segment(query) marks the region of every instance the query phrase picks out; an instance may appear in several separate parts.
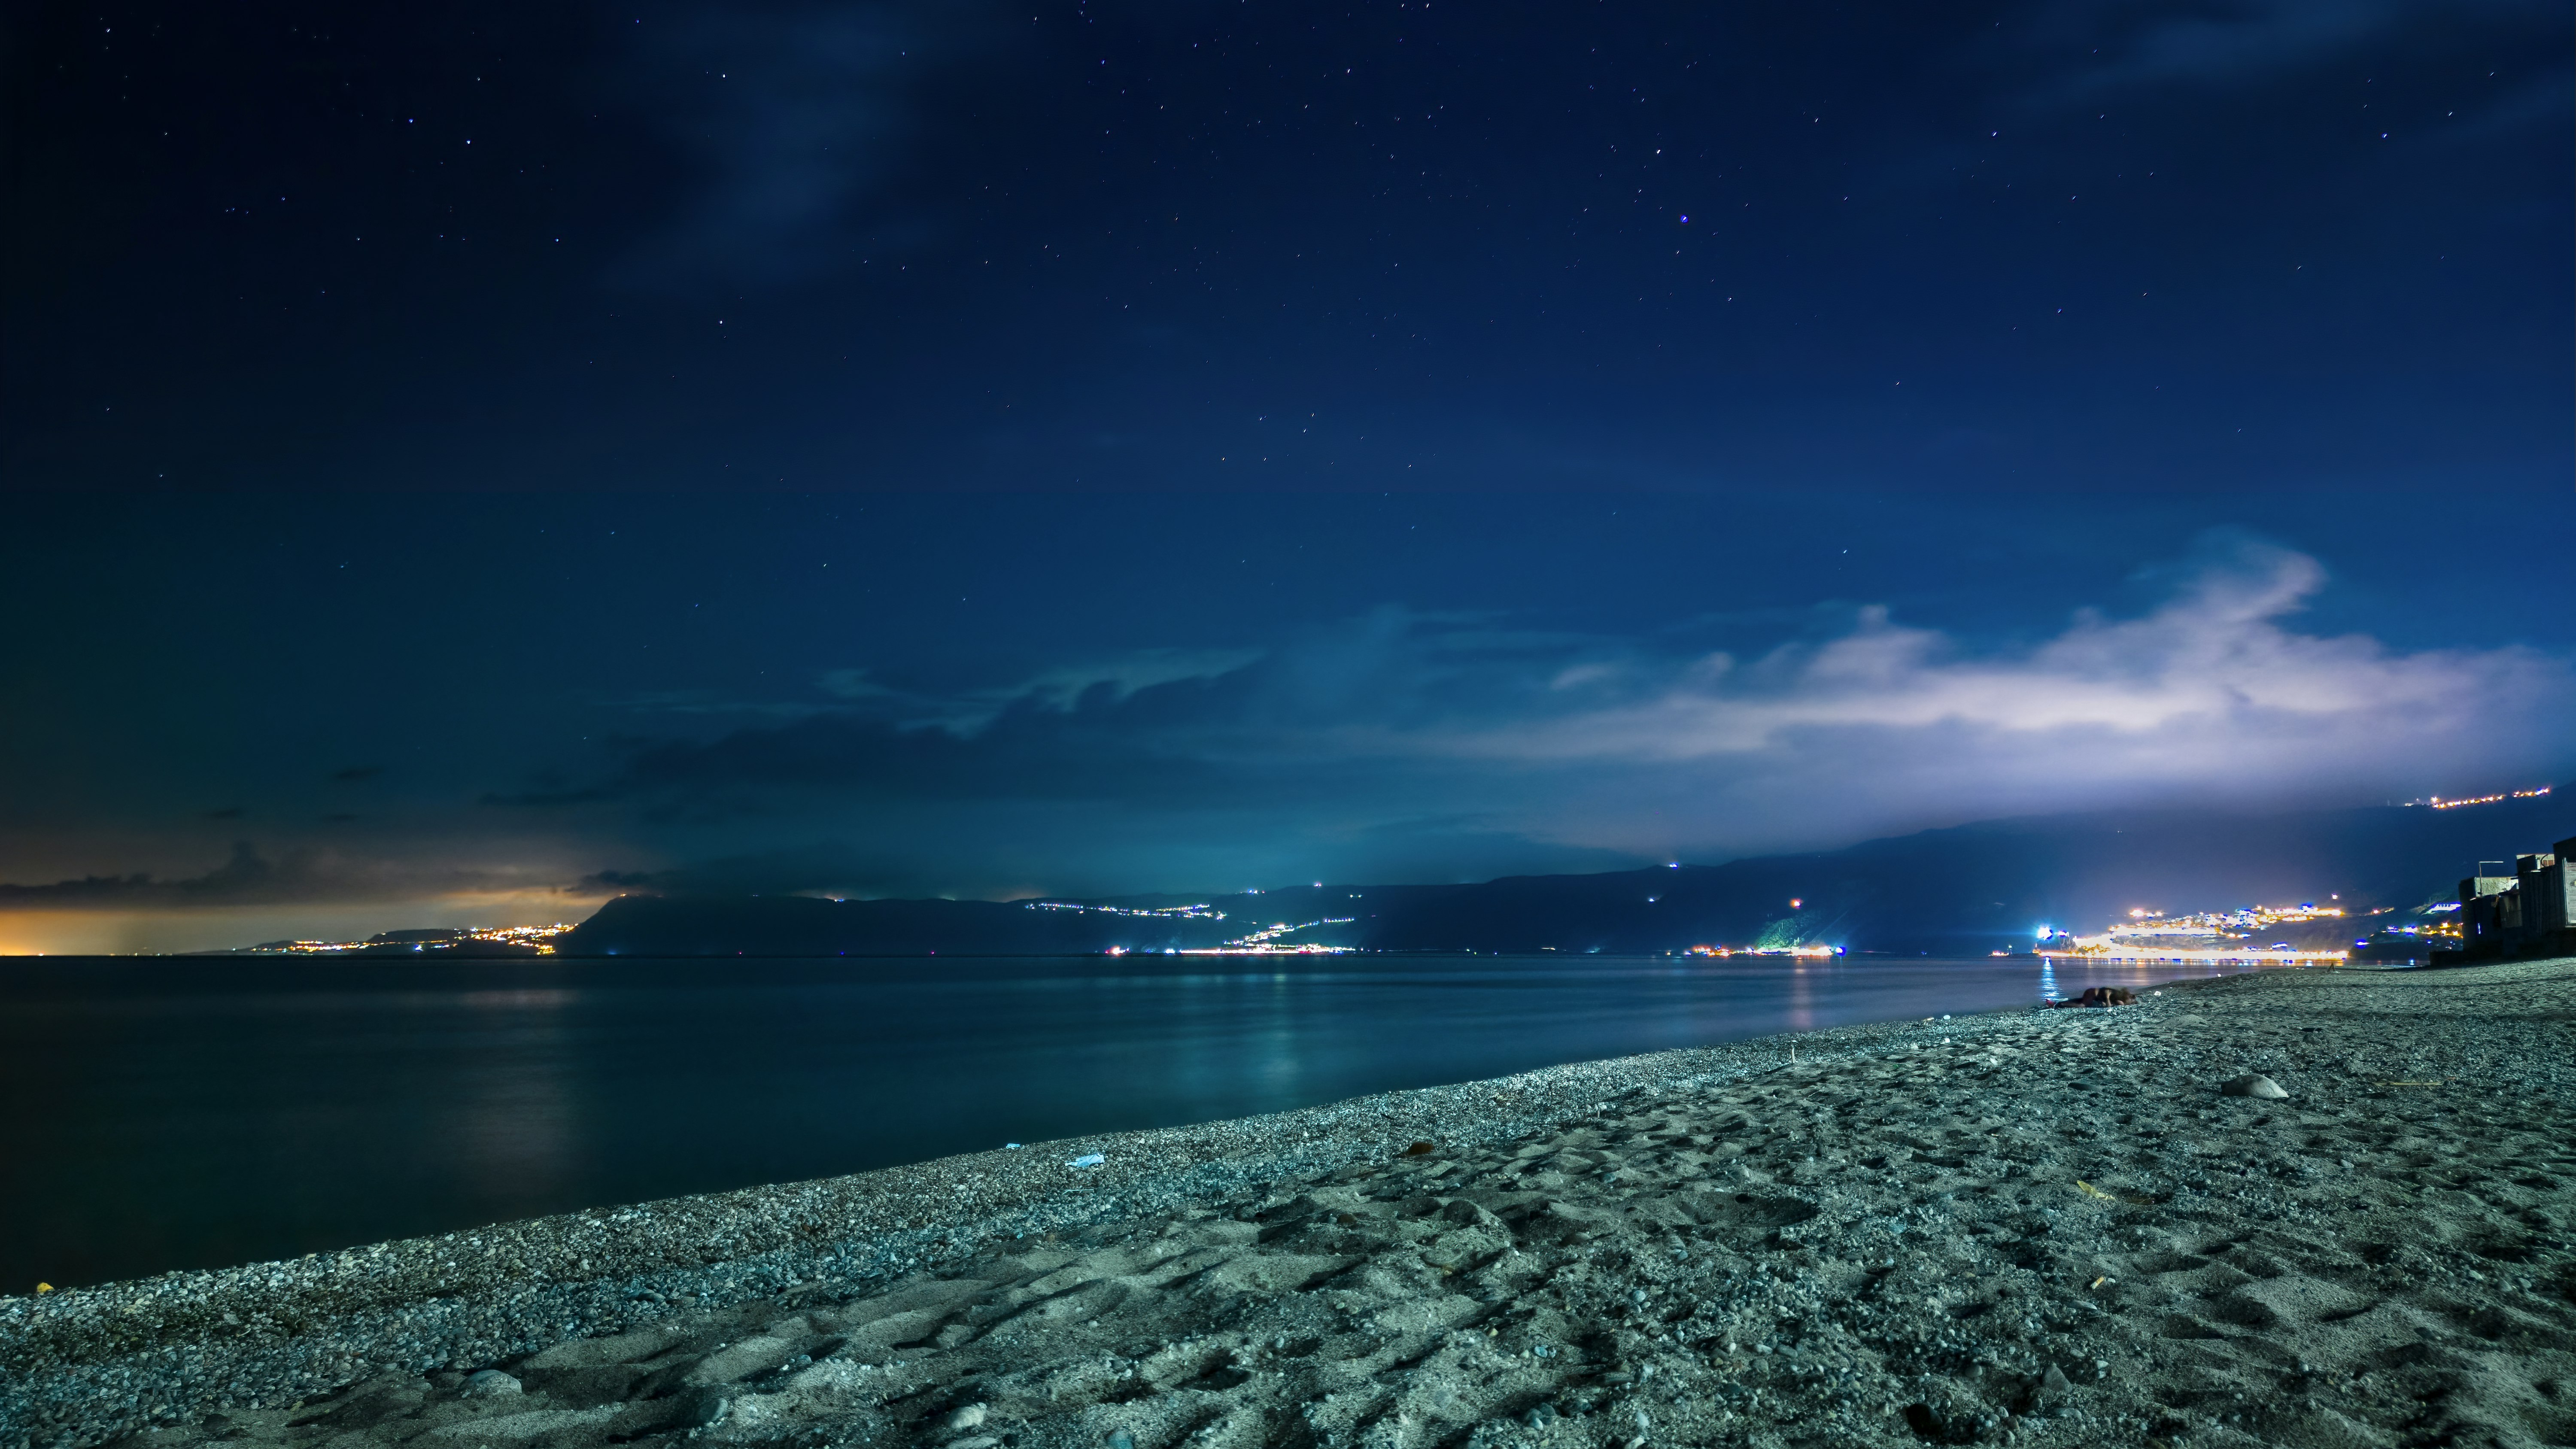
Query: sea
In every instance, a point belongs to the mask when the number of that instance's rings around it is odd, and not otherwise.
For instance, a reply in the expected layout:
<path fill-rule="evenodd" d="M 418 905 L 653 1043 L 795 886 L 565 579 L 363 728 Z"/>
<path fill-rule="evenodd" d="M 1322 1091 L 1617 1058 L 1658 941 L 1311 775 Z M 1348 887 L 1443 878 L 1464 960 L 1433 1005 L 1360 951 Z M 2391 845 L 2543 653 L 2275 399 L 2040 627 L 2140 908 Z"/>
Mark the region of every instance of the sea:
<path fill-rule="evenodd" d="M 576 1209 L 847 1173 L 1002 1146 L 1288 1110 L 1383 1090 L 1475 1080 L 1547 1066 L 1863 1022 L 2025 1007 L 2096 984 L 2133 986 L 2239 968 L 2104 963 L 2073 970 L 2032 959 L 1500 957 L 1426 956 L 405 962 L 380 958 L 7 958 L 0 972 L 0 1293 L 234 1265 Z"/>

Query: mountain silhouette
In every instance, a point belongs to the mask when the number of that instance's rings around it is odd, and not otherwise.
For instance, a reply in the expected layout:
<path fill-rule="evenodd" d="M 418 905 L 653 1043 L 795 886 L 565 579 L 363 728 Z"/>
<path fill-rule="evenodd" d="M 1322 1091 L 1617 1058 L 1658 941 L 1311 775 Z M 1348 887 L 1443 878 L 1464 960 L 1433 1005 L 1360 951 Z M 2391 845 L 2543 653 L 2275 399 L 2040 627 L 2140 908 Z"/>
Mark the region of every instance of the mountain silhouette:
<path fill-rule="evenodd" d="M 1322 885 L 1216 895 L 1152 895 L 1041 903 L 934 900 L 831 900 L 802 896 L 623 896 L 557 941 L 560 953 L 587 956 L 1020 955 L 1213 948 L 1267 929 L 1277 944 L 1341 945 L 1381 951 L 1652 954 L 1703 945 L 1828 945 L 1859 953 L 1975 955 L 2030 943 L 2042 927 L 2095 931 L 2136 907 L 2173 913 L 2329 899 L 2355 912 L 2447 899 L 2479 859 L 2507 861 L 2576 833 L 2576 791 L 2457 808 L 2393 807 L 2239 813 L 2204 809 L 2128 810 L 1995 820 L 1864 842 L 1838 850 L 1593 874 L 1507 877 L 1473 884 Z"/>

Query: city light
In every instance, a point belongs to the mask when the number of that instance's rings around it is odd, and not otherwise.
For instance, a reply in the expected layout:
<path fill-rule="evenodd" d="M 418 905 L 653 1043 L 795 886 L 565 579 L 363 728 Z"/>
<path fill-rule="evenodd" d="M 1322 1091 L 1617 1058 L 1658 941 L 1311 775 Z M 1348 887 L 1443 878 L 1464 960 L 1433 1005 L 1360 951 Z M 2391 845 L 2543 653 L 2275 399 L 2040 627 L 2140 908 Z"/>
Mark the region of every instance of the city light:
<path fill-rule="evenodd" d="M 1353 923 L 1356 918 L 1324 918 L 1296 924 L 1278 923 L 1228 942 L 1219 947 L 1185 950 L 1182 954 L 1336 954 L 1354 951 L 1354 947 L 1305 943 L 1281 944 L 1281 937 L 1314 927 Z"/>
<path fill-rule="evenodd" d="M 2552 787 L 2543 786 L 2530 789 L 2521 789 L 2488 794 L 2476 797 L 2448 799 L 2438 796 L 2405 802 L 2407 806 L 2428 805 L 2435 810 L 2444 810 L 2516 799 L 2529 799 L 2549 796 Z"/>
<path fill-rule="evenodd" d="M 555 938 L 574 928 L 574 923 L 560 922 L 545 926 L 474 927 L 416 933 L 384 933 L 368 939 L 352 941 L 281 940 L 239 949 L 238 954 L 328 956 L 349 955 L 428 954 L 432 952 L 454 952 L 472 942 L 528 949 L 539 955 L 556 954 Z"/>
<path fill-rule="evenodd" d="M 2120 949 L 2095 944 L 2105 938 L 2078 938 L 2079 945 L 2066 951 L 2039 951 L 2037 955 L 2050 960 L 2105 960 L 2171 962 L 2298 962 L 2321 961 L 2343 962 L 2349 959 L 2349 951 L 2341 949 L 2326 951 L 2298 950 L 2283 946 L 2231 950 L 2221 949 L 2156 948 Z"/>
<path fill-rule="evenodd" d="M 1218 920 L 1226 919 L 1225 914 L 1204 903 L 1158 908 L 1132 908 L 1042 900 L 1024 903 L 1024 909 L 1057 912 L 1089 913 L 1140 918 Z"/>
<path fill-rule="evenodd" d="M 2111 942 L 2126 938 L 2193 937 L 2242 937 L 2276 925 L 2338 918 L 2346 914 L 2342 908 L 2304 903 L 2293 906 L 2252 906 L 2229 912 L 2207 912 L 2169 918 L 2158 912 L 2132 909 L 2129 922 L 2113 924 L 2101 937 L 2076 937 L 2079 943 L 2086 941 Z"/>
<path fill-rule="evenodd" d="M 2070 935 L 2042 926 L 2041 939 L 2065 944 L 2036 953 L 2047 959 L 2225 963 L 2342 962 L 2350 959 L 2350 949 L 2304 949 L 2284 940 L 2254 945 L 2256 938 L 2279 927 L 2336 921 L 2348 915 L 2344 907 L 2307 901 L 2294 904 L 2248 906 L 2235 910 L 2173 916 L 2145 907 L 2129 909 L 2126 920 L 2113 923 L 2099 935 Z M 2382 926 L 2383 935 L 2421 939 L 2456 935 L 2456 925 L 2438 923 Z M 2366 913 L 2375 916 L 2389 913 L 2394 908 L 2380 907 Z"/>

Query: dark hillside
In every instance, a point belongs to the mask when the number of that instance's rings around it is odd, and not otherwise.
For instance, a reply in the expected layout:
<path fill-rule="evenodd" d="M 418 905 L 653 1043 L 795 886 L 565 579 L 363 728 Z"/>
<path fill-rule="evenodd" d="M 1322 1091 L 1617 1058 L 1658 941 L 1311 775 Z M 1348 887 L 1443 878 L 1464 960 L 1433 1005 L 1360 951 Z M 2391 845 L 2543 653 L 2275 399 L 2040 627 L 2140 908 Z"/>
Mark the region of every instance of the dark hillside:
<path fill-rule="evenodd" d="M 629 897 L 613 901 L 559 944 L 568 954 L 733 955 L 1067 954 L 1212 946 L 1269 926 L 1298 926 L 1276 939 L 1400 951 L 1657 953 L 1702 944 L 1831 944 L 1858 951 L 1972 955 L 2027 942 L 2043 924 L 2092 932 L 2135 906 L 2178 913 L 2340 896 L 2348 907 L 2411 906 L 2446 896 L 2476 861 L 2544 849 L 2576 832 L 2576 798 L 2562 794 L 2450 810 L 2378 808 L 2240 815 L 2206 811 L 2130 811 L 1992 821 L 1861 843 L 1843 850 L 1588 875 L 1510 877 L 1476 884 L 1300 887 L 1223 896 L 1126 898 L 1089 902 L 1084 910 L 1037 910 L 1024 903 Z M 1205 901 L 1223 920 L 1142 914 L 1184 900 Z"/>

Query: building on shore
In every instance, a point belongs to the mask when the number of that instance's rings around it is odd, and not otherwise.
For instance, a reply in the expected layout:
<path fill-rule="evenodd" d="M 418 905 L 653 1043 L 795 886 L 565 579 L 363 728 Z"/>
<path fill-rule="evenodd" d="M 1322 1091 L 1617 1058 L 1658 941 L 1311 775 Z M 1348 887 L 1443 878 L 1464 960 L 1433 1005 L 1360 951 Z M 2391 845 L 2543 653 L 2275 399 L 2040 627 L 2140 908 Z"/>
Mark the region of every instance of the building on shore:
<path fill-rule="evenodd" d="M 2461 880 L 2458 897 L 2462 945 L 2460 951 L 2436 953 L 2436 964 L 2508 957 L 2576 954 L 2576 837 L 2558 842 L 2551 852 L 2519 855 L 2513 875 L 2480 874 Z"/>

